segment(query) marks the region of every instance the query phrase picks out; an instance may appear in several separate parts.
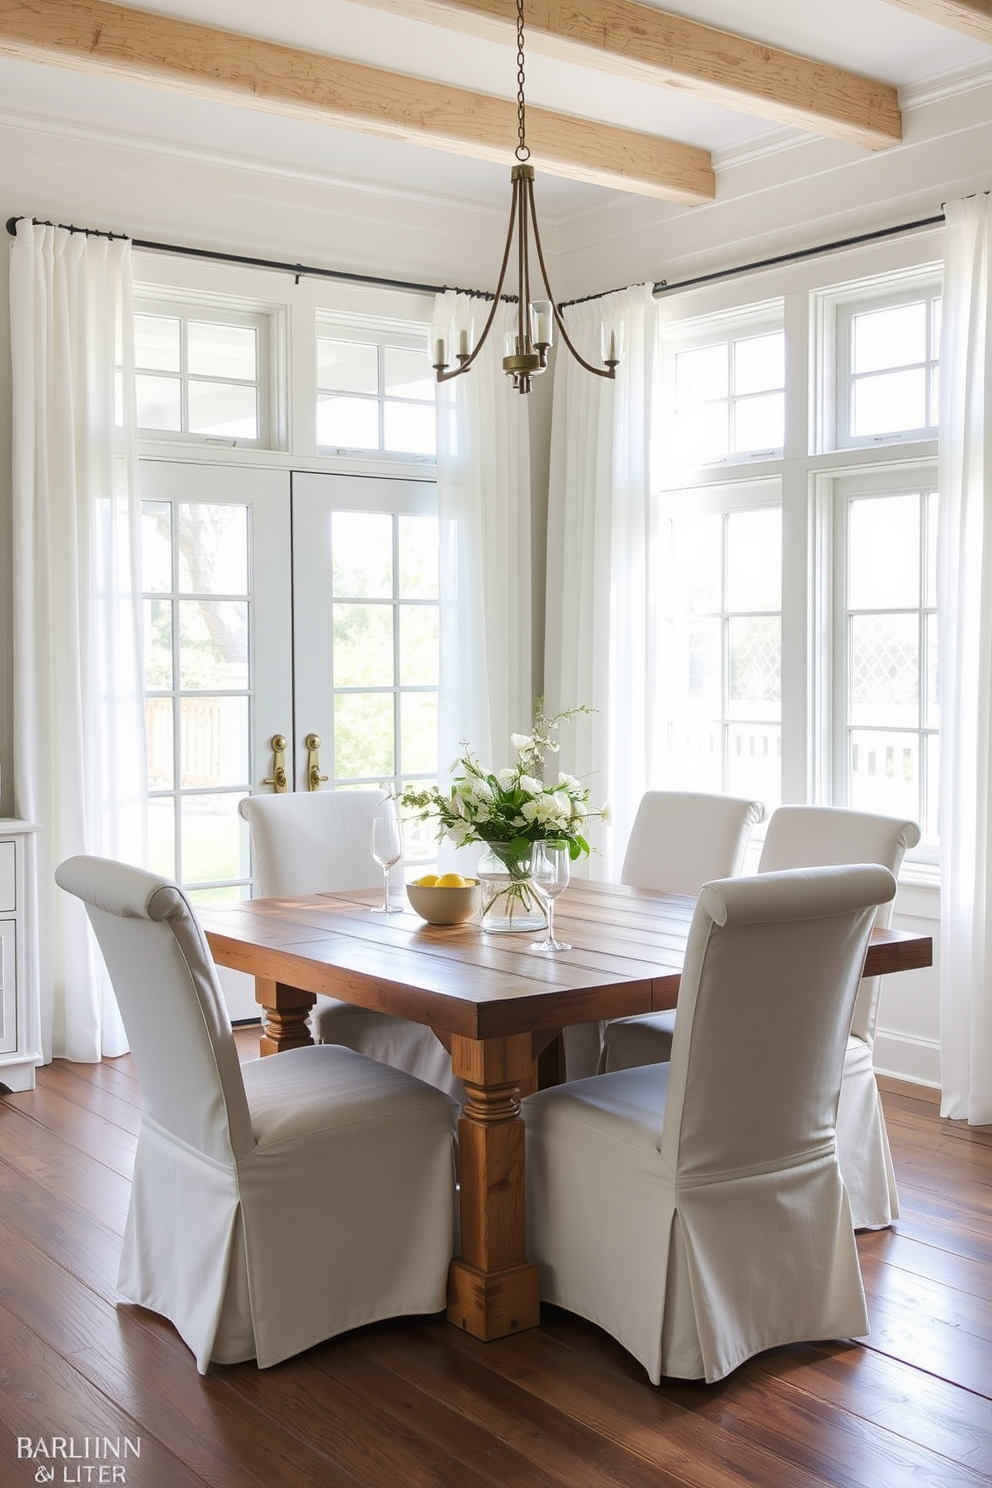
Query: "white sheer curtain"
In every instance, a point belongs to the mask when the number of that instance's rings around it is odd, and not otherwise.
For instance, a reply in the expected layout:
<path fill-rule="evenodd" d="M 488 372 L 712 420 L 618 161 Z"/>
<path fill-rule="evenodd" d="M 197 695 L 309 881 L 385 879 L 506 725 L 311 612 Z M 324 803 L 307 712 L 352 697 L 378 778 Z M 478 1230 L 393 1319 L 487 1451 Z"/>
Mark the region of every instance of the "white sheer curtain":
<path fill-rule="evenodd" d="M 642 285 L 569 308 L 564 314 L 569 333 L 579 352 L 595 365 L 600 361 L 600 322 L 618 320 L 623 324 L 624 354 L 614 382 L 589 374 L 559 345 L 556 358 L 549 500 L 545 684 L 549 711 L 585 704 L 598 710 L 591 718 L 579 720 L 563 734 L 560 765 L 590 785 L 594 802 L 610 801 L 614 816 L 614 827 L 595 830 L 597 853 L 585 862 L 590 876 L 616 878 L 636 807 L 646 786 L 649 752 L 649 599 L 646 570 L 649 530 L 649 448 L 651 397 L 656 338 L 656 311 L 650 285 Z"/>
<path fill-rule="evenodd" d="M 980 1125 L 992 1122 L 992 711 L 992 205 L 987 195 L 947 203 L 940 364 L 938 588 L 940 690 L 941 932 L 940 999 L 941 1018 L 942 1115 Z"/>
<path fill-rule="evenodd" d="M 86 852 L 143 862 L 145 765 L 134 421 L 130 245 L 20 220 L 11 253 L 10 291 L 13 380 L 14 678 L 14 789 L 17 814 L 38 824 L 38 884 L 43 1053 L 87 1062 L 124 1051 L 126 1044 L 116 1005 L 80 904 L 55 888 L 53 870 L 67 855 Z M 127 437 L 115 425 L 116 366 L 122 366 Z"/>
<path fill-rule="evenodd" d="M 528 399 L 515 391 L 501 367 L 505 335 L 515 324 L 513 306 L 501 305 L 482 352 L 467 373 L 438 387 L 438 489 L 441 559 L 441 686 L 439 732 L 439 764 L 442 782 L 464 739 L 485 763 L 497 769 L 513 763 L 509 733 L 527 731 L 533 707 L 531 522 Z M 435 324 L 469 329 L 472 345 L 482 329 L 490 304 L 450 290 L 437 299 Z"/>

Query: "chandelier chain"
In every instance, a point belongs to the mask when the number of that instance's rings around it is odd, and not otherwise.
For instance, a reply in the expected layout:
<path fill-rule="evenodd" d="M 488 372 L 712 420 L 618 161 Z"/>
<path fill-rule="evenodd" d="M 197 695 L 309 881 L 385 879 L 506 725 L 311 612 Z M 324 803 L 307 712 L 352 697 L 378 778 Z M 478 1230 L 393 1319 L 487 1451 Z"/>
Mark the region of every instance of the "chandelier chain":
<path fill-rule="evenodd" d="M 524 0 L 517 0 L 517 77 L 518 87 L 517 98 L 518 144 L 515 150 L 517 161 L 524 162 L 529 159 L 530 151 L 525 139 L 525 95 L 524 91 L 525 77 L 524 28 Z"/>

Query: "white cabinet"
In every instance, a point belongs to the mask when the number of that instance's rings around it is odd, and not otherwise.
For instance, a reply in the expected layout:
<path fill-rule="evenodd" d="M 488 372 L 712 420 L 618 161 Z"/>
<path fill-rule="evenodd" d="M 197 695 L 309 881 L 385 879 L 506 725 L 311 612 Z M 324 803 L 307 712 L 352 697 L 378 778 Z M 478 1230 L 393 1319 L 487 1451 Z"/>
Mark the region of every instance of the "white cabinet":
<path fill-rule="evenodd" d="M 34 884 L 34 842 L 36 829 L 32 824 L 0 818 L 0 1091 L 21 1091 L 35 1088 L 35 1068 L 40 1059 L 39 998 Z"/>

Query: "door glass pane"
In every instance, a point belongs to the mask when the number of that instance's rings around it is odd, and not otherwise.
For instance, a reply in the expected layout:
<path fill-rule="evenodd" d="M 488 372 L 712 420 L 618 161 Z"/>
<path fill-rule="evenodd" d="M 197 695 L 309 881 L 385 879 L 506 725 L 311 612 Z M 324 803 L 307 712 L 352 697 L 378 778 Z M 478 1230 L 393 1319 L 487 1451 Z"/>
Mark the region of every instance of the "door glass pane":
<path fill-rule="evenodd" d="M 394 775 L 394 695 L 390 693 L 337 694 L 334 701 L 334 773 L 336 779 L 383 779 Z"/>
<path fill-rule="evenodd" d="M 247 595 L 248 587 L 248 508 L 237 504 L 179 503 L 177 508 L 180 543 L 179 592 L 187 594 Z"/>
<path fill-rule="evenodd" d="M 393 588 L 392 518 L 388 515 L 347 512 L 334 512 L 331 521 L 332 567 L 332 588 L 335 596 L 345 598 L 392 598 Z"/>
<path fill-rule="evenodd" d="M 727 608 L 732 611 L 778 611 L 781 606 L 781 508 L 770 507 L 732 513 L 727 519 Z"/>
<path fill-rule="evenodd" d="M 394 680 L 393 606 L 382 604 L 337 604 L 333 605 L 333 682 L 335 687 L 390 687 Z"/>
<path fill-rule="evenodd" d="M 401 757 L 400 766 L 404 773 L 415 774 L 427 774 L 437 769 L 437 695 L 433 693 L 411 693 L 402 695 L 400 703 L 401 741 Z"/>
<path fill-rule="evenodd" d="M 174 711 L 172 697 L 147 697 L 146 702 L 146 739 L 148 763 L 148 791 L 172 790 L 175 784 L 174 765 Z"/>
<path fill-rule="evenodd" d="M 319 395 L 317 406 L 317 446 L 329 446 L 350 449 L 379 449 L 379 402 L 370 400 Z"/>
<path fill-rule="evenodd" d="M 399 611 L 400 623 L 400 686 L 435 686 L 438 681 L 439 659 L 439 626 L 438 611 L 435 606 L 401 606 Z M 404 761 L 404 771 L 413 768 Z"/>
<path fill-rule="evenodd" d="M 378 349 L 377 345 L 352 342 L 324 337 L 317 337 L 317 387 L 329 391 L 375 394 L 379 392 Z"/>
<path fill-rule="evenodd" d="M 257 334 L 255 328 L 230 324 L 199 322 L 191 320 L 188 325 L 188 342 L 189 372 L 195 376 L 228 378 L 254 382 L 257 376 Z"/>
<path fill-rule="evenodd" d="M 919 724 L 919 684 L 920 668 L 918 615 L 852 615 L 851 624 L 851 723 L 912 727 Z"/>
<path fill-rule="evenodd" d="M 173 685 L 173 663 L 172 602 L 166 599 L 145 599 L 145 686 L 147 690 L 171 689 Z"/>
<path fill-rule="evenodd" d="M 182 400 L 181 383 L 179 379 L 140 373 L 135 376 L 136 408 L 137 425 L 142 429 L 175 432 L 182 432 Z"/>
<path fill-rule="evenodd" d="M 230 438 L 257 439 L 259 432 L 256 388 L 231 384 L 198 381 L 191 379 L 189 383 L 189 427 L 191 432 Z"/>
<path fill-rule="evenodd" d="M 919 495 L 912 494 L 889 497 L 855 499 L 851 504 L 849 513 L 848 580 L 848 604 L 851 609 L 878 609 L 915 607 L 919 604 L 920 516 Z"/>
<path fill-rule="evenodd" d="M 434 516 L 401 516 L 398 520 L 399 544 L 399 576 L 398 591 L 400 599 L 436 599 L 438 595 L 438 522 Z"/>
<path fill-rule="evenodd" d="M 248 698 L 242 697 L 200 695 L 193 698 L 183 698 L 180 705 L 181 751 L 182 764 L 180 785 L 184 788 L 210 788 L 244 784 L 251 778 L 248 754 L 249 718 Z"/>
<path fill-rule="evenodd" d="M 147 863 L 149 870 L 174 880 L 177 874 L 175 796 L 149 797 L 147 812 L 148 838 L 148 852 Z"/>
<path fill-rule="evenodd" d="M 243 689 L 248 686 L 247 604 L 243 602 L 186 600 L 179 602 L 180 642 L 180 686 L 185 690 Z"/>
<path fill-rule="evenodd" d="M 188 794 L 181 797 L 181 848 L 184 882 L 191 884 L 246 877 L 250 871 L 244 855 L 241 819 L 238 813 L 239 792 L 211 794 Z"/>
<path fill-rule="evenodd" d="M 181 371 L 181 323 L 179 318 L 137 313 L 134 317 L 134 350 L 136 367 L 153 371 L 176 372 Z"/>

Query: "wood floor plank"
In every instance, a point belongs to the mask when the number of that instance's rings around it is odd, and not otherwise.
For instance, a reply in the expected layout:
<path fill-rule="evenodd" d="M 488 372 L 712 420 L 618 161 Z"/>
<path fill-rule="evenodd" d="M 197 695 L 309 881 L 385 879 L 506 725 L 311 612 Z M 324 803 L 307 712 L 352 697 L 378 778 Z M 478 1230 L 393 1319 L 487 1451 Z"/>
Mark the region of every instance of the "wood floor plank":
<path fill-rule="evenodd" d="M 146 1424 L 126 1412 L 112 1396 L 98 1389 L 56 1349 L 47 1346 L 18 1318 L 12 1316 L 0 1302 L 0 1336 L 4 1341 L 4 1357 L 0 1372 L 0 1422 L 6 1429 L 0 1451 L 0 1483 L 35 1482 L 37 1466 L 54 1469 L 56 1482 L 85 1482 L 84 1462 L 69 1464 L 41 1456 L 35 1464 L 16 1457 L 18 1437 L 51 1443 L 53 1437 L 74 1438 L 79 1459 L 85 1457 L 93 1465 L 85 1439 L 99 1437 L 121 1442 L 127 1437 L 137 1448 L 137 1457 L 124 1457 L 125 1473 L 144 1488 L 203 1488 L 208 1481 L 194 1472 L 156 1438 Z"/>
<path fill-rule="evenodd" d="M 167 1321 L 118 1300 L 116 1278 L 140 1106 L 140 1091 L 129 1055 L 97 1065 L 57 1065 L 39 1070 L 38 1090 L 0 1098 L 0 1488 L 20 1488 L 11 1451 L 17 1434 L 140 1435 L 142 1477 L 128 1477 L 139 1488 L 431 1488 L 840 1488 L 972 1488 L 992 1481 L 992 1131 L 940 1120 L 938 1107 L 902 1089 L 883 1093 L 903 1211 L 891 1230 L 858 1235 L 873 1333 L 862 1344 L 818 1343 L 775 1351 L 750 1361 L 718 1386 L 666 1380 L 656 1389 L 616 1341 L 581 1320 L 545 1307 L 541 1328 L 485 1346 L 439 1319 L 405 1319 L 355 1331 L 270 1370 L 243 1365 L 198 1376 L 191 1354 Z M 241 1059 L 258 1057 L 255 1027 L 235 1033 Z"/>

